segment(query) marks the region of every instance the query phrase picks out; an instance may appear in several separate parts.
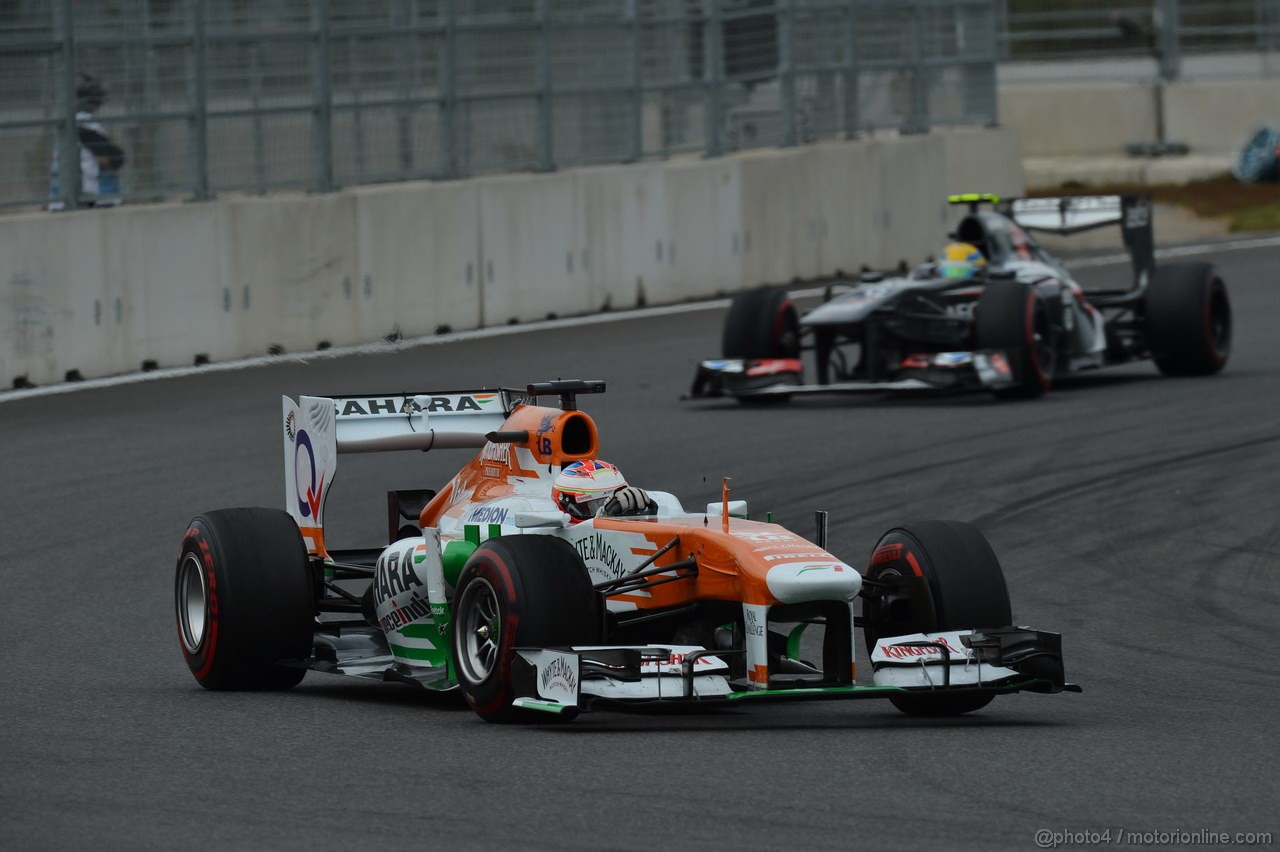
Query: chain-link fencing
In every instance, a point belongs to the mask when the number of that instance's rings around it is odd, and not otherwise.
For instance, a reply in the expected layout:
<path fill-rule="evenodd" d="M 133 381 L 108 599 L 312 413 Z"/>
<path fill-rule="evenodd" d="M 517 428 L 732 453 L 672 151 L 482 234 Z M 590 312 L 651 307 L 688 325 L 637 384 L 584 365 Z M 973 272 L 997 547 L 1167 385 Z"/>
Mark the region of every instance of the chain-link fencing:
<path fill-rule="evenodd" d="M 935 125 L 995 123 L 996 9 L 991 0 L 385 0 L 99 0 L 0 0 L 0 147 L 0 207 L 101 204 L 174 198 L 207 199 L 219 193 L 303 189 L 322 193 L 344 185 L 635 161 L 687 152 L 713 156 L 744 148 L 798 144 L 888 128 L 920 133 Z"/>
<path fill-rule="evenodd" d="M 1159 74 L 1168 81 L 1181 75 L 1183 58 L 1217 54 L 1229 61 L 1203 66 L 1216 76 L 1252 76 L 1260 74 L 1280 74 L 1280 0 L 997 0 L 997 17 L 1002 60 L 1022 61 L 1152 59 Z M 1275 62 L 1256 62 L 1257 57 L 1272 57 Z"/>

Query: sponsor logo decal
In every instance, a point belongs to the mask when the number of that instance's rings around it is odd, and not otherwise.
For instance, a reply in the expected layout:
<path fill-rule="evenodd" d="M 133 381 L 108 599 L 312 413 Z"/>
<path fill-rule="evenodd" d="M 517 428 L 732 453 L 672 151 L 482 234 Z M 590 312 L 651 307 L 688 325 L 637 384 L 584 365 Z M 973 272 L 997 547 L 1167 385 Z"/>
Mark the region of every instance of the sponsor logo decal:
<path fill-rule="evenodd" d="M 754 553 L 762 553 L 781 550 L 802 550 L 813 546 L 808 543 L 790 543 L 786 544 L 778 544 L 755 548 L 751 551 Z"/>
<path fill-rule="evenodd" d="M 803 541 L 791 533 L 783 532 L 753 532 L 731 531 L 731 534 L 747 541 L 760 543 L 773 542 L 797 542 Z"/>
<path fill-rule="evenodd" d="M 549 693 L 559 691 L 575 694 L 577 689 L 578 679 L 577 674 L 563 656 L 556 656 L 542 671 L 540 681 L 543 693 Z"/>
<path fill-rule="evenodd" d="M 376 567 L 374 581 L 374 599 L 380 605 L 384 604 L 394 597 L 415 588 L 426 589 L 425 583 L 420 579 L 410 563 L 410 556 L 417 550 L 416 546 L 413 550 L 394 550 L 384 553 L 380 556 Z M 413 562 L 425 561 L 425 548 L 422 560 L 414 558 Z"/>
<path fill-rule="evenodd" d="M 765 626 L 758 618 L 755 612 L 748 608 L 745 612 L 745 632 L 749 636 L 763 637 L 765 632 Z"/>
<path fill-rule="evenodd" d="M 942 659 L 941 655 L 936 647 L 931 646 L 883 645 L 879 649 L 880 653 L 892 660 L 915 659 L 927 656 Z M 944 646 L 950 653 L 955 655 L 966 656 L 964 652 L 954 648 L 944 635 L 933 638 L 932 642 Z"/>
<path fill-rule="evenodd" d="M 476 523 L 483 523 L 502 524 L 506 522 L 509 510 L 505 508 L 494 506 L 482 506 L 471 511 L 465 518 L 465 522 Z"/>
<path fill-rule="evenodd" d="M 902 558 L 905 547 L 902 543 L 896 543 L 882 546 L 876 549 L 870 562 L 874 565 L 897 560 Z"/>
<path fill-rule="evenodd" d="M 607 579 L 616 579 L 624 574 L 625 566 L 620 555 L 603 534 L 597 532 L 592 535 L 574 542 L 575 549 L 586 564 L 592 574 L 602 574 Z"/>
<path fill-rule="evenodd" d="M 817 558 L 829 556 L 825 551 L 801 551 L 803 552 L 787 553 L 770 555 L 763 557 L 764 561 L 768 562 L 784 560 Z"/>
<path fill-rule="evenodd" d="M 648 670 L 652 667 L 658 669 L 669 666 L 681 666 L 691 654 L 682 652 L 672 652 L 664 659 L 650 660 L 646 660 L 642 667 L 642 671 Z M 693 660 L 693 665 L 698 666 L 702 666 L 715 665 L 712 660 L 705 656 L 703 657 L 698 657 Z"/>
<path fill-rule="evenodd" d="M 433 614 L 431 605 L 427 599 L 427 586 L 413 566 L 425 563 L 427 555 L 425 543 L 418 543 L 413 546 L 384 551 L 376 563 L 373 584 L 373 597 L 377 607 L 379 624 L 384 632 L 397 630 Z"/>
<path fill-rule="evenodd" d="M 1127 209 L 1125 216 L 1125 229 L 1132 229 L 1146 227 L 1150 222 L 1150 207 L 1144 204 L 1137 204 Z"/>
<path fill-rule="evenodd" d="M 796 572 L 797 577 L 808 572 L 819 571 L 827 571 L 842 572 L 844 567 L 843 563 L 827 563 L 829 564 L 806 565 Z"/>
<path fill-rule="evenodd" d="M 308 434 L 304 429 L 296 432 L 294 459 L 295 471 L 301 472 L 300 455 L 305 448 L 307 458 L 306 465 L 308 476 L 305 481 L 309 483 L 304 492 L 302 488 L 303 477 L 296 476 L 296 493 L 299 514 L 304 518 L 318 518 L 325 482 L 322 474 L 317 482 L 317 474 L 314 449 Z"/>
<path fill-rule="evenodd" d="M 460 413 L 484 411 L 497 398 L 497 394 L 461 394 L 453 396 L 430 396 L 425 406 L 418 403 L 415 399 L 407 397 L 399 399 L 392 397 L 364 397 L 341 400 L 341 410 L 337 413 L 342 417 L 396 414 L 413 414 L 421 412 L 434 413 Z"/>
<path fill-rule="evenodd" d="M 510 461 L 510 449 L 509 445 L 504 443 L 498 444 L 490 443 L 486 443 L 481 453 L 480 458 L 485 461 L 490 461 L 499 463 L 503 465 L 509 465 Z"/>

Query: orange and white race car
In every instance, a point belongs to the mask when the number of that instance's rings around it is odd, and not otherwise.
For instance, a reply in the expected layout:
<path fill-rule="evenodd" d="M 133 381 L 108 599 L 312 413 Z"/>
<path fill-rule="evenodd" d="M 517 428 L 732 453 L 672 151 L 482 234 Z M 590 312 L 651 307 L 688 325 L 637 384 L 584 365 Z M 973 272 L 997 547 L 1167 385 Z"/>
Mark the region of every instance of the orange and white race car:
<path fill-rule="evenodd" d="M 907 714 L 952 715 L 982 708 L 998 693 L 1079 690 L 1065 681 L 1058 635 L 1011 625 L 1009 597 L 1000 565 L 980 532 L 963 522 L 927 521 L 891 529 L 878 541 L 862 571 L 825 549 L 825 512 L 812 542 L 773 523 L 748 519 L 746 501 L 723 498 L 693 513 L 670 493 L 626 488 L 643 496 L 624 505 L 614 498 L 589 517 L 565 500 L 556 483 L 566 468 L 600 469 L 596 423 L 576 406 L 579 395 L 604 391 L 604 382 L 556 381 L 509 389 L 284 399 L 282 417 L 287 511 L 257 508 L 213 510 L 193 519 L 183 539 L 176 571 L 177 627 L 184 657 L 198 682 L 209 689 L 285 689 L 310 670 L 459 691 L 479 716 L 492 721 L 575 714 L 596 707 L 681 702 L 700 705 L 774 699 L 888 698 Z M 324 510 L 341 453 L 455 448 L 479 452 L 441 489 L 388 492 L 388 544 L 373 549 L 337 550 L 326 540 Z M 862 628 L 871 671 L 858 678 L 855 635 Z M 559 407 L 538 405 L 543 396 L 559 396 Z"/>

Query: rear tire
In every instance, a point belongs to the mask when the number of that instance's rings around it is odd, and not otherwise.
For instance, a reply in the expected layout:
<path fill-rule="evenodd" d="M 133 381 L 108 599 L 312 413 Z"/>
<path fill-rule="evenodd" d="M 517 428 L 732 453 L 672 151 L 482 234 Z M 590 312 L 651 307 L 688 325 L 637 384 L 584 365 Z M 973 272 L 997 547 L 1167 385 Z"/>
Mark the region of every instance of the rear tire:
<path fill-rule="evenodd" d="M 917 578 L 916 593 L 889 603 L 876 598 L 864 598 L 864 636 L 869 653 L 883 636 L 1009 626 L 1012 622 L 1011 607 L 1002 569 L 987 540 L 977 528 L 959 521 L 924 521 L 886 531 L 875 547 L 867 574 L 868 579 Z M 991 695 L 945 696 L 923 695 L 891 698 L 893 705 L 906 714 L 921 716 L 953 716 L 977 710 L 991 702 Z"/>
<path fill-rule="evenodd" d="M 734 296 L 725 323 L 722 340 L 722 355 L 726 358 L 759 359 L 784 358 L 799 358 L 800 338 L 798 315 L 788 293 L 779 287 L 764 287 L 738 293 Z"/>
<path fill-rule="evenodd" d="M 193 519 L 184 536 L 176 567 L 175 602 L 180 644 L 185 660 L 199 684 L 211 690 L 275 690 L 292 688 L 304 677 L 312 646 L 316 595 L 305 546 L 294 520 L 284 511 L 261 508 L 212 510 Z"/>
<path fill-rule="evenodd" d="M 515 697 L 512 673 L 513 648 L 521 646 L 541 647 L 598 644 L 602 639 L 602 615 L 588 572 L 573 547 L 561 539 L 543 535 L 517 535 L 487 540 L 471 555 L 458 580 L 451 644 L 458 682 L 469 705 L 482 718 L 493 723 L 533 719 L 535 714 L 511 706 Z M 537 719 L 548 720 L 546 714 L 536 713 Z"/>
<path fill-rule="evenodd" d="M 1212 265 L 1204 262 L 1181 262 L 1157 268 L 1144 299 L 1147 340 L 1153 359 L 1161 373 L 1172 376 L 1210 375 L 1219 372 L 1226 364 L 1230 354 L 1232 331 L 1231 309 L 1225 284 Z"/>
<path fill-rule="evenodd" d="M 1015 382 L 1012 386 L 995 390 L 995 395 L 1000 398 L 1034 398 L 1043 395 L 1052 385 L 1056 370 L 1057 356 L 1057 339 L 1047 302 L 1034 286 L 1021 282 L 987 283 L 976 307 L 974 321 L 975 349 L 1003 349 L 1008 355 Z"/>

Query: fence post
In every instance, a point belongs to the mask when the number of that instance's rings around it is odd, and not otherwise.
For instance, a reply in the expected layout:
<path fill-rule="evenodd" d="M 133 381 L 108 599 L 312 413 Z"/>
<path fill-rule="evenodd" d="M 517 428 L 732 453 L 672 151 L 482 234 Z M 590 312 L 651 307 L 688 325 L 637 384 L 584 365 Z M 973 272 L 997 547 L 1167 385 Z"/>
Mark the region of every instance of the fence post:
<path fill-rule="evenodd" d="M 194 102 L 192 106 L 191 130 L 193 135 L 192 146 L 193 172 L 193 201 L 205 201 L 211 197 L 208 162 L 208 110 L 207 83 L 206 0 L 194 0 L 192 28 L 193 82 Z"/>
<path fill-rule="evenodd" d="M 847 139 L 853 139 L 860 131 L 859 84 L 856 17 L 855 11 L 858 0 L 847 0 L 846 5 L 845 47 L 844 92 L 845 105 L 844 112 L 844 132 Z"/>
<path fill-rule="evenodd" d="M 399 4 L 396 16 L 405 27 L 400 48 L 397 98 L 401 101 L 396 108 L 397 147 L 400 179 L 409 179 L 413 173 L 414 159 L 411 107 L 404 103 L 416 94 L 417 64 L 413 49 L 416 35 L 411 28 L 414 23 L 414 8 L 405 0 Z M 356 92 L 361 89 L 357 83 Z"/>
<path fill-rule="evenodd" d="M 539 0 L 537 5 L 538 41 L 538 114 L 537 119 L 538 141 L 537 170 L 542 171 L 551 171 L 555 170 L 554 157 L 552 84 L 551 61 L 551 17 L 550 0 Z"/>
<path fill-rule="evenodd" d="M 61 46 L 63 61 L 63 129 L 57 141 L 59 150 L 58 189 L 58 198 L 68 210 L 74 210 L 79 206 L 81 195 L 81 184 L 80 151 L 77 114 L 78 110 L 73 11 L 73 0 L 62 0 L 60 5 L 62 33 Z"/>
<path fill-rule="evenodd" d="M 911 0 L 911 31 L 909 35 L 911 51 L 910 113 L 902 131 L 906 133 L 923 133 L 929 130 L 928 113 L 928 78 L 924 45 L 924 16 L 923 5 L 926 0 Z"/>
<path fill-rule="evenodd" d="M 707 98 L 704 110 L 704 123 L 706 139 L 706 157 L 717 157 L 723 153 L 722 126 L 723 52 L 723 27 L 720 11 L 720 0 L 704 0 L 703 53 L 703 71 L 707 89 Z"/>
<path fill-rule="evenodd" d="M 1178 0 L 1155 0 L 1153 16 L 1155 47 L 1161 80 L 1174 81 L 1180 77 L 1181 64 L 1180 45 L 1180 25 Z"/>
<path fill-rule="evenodd" d="M 643 113 L 644 101 L 642 83 L 642 64 L 640 15 L 638 7 L 638 0 L 627 0 L 626 19 L 630 27 L 630 84 L 632 133 L 627 162 L 635 162 L 643 158 Z"/>
<path fill-rule="evenodd" d="M 444 20 L 444 44 L 441 52 L 442 66 L 440 77 L 441 135 L 444 143 L 443 162 L 444 178 L 460 178 L 457 151 L 456 115 L 458 102 L 456 87 L 457 21 L 456 0 L 444 0 L 443 6 Z"/>
<path fill-rule="evenodd" d="M 313 121 L 315 132 L 313 191 L 318 193 L 331 192 L 333 187 L 332 136 L 332 101 L 329 47 L 329 0 L 312 0 L 312 65 L 314 82 L 313 103 Z"/>
<path fill-rule="evenodd" d="M 796 10 L 794 0 L 782 0 L 778 8 L 779 75 L 781 91 L 782 107 L 784 114 L 784 131 L 783 146 L 789 147 L 797 145 L 797 132 L 796 79 L 794 49 L 795 45 L 795 24 Z"/>

